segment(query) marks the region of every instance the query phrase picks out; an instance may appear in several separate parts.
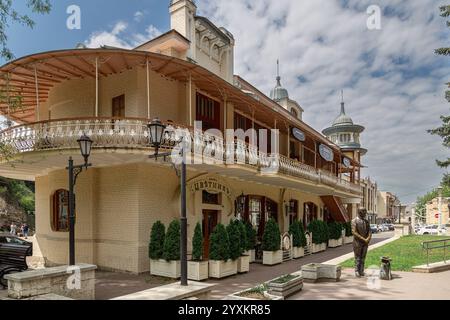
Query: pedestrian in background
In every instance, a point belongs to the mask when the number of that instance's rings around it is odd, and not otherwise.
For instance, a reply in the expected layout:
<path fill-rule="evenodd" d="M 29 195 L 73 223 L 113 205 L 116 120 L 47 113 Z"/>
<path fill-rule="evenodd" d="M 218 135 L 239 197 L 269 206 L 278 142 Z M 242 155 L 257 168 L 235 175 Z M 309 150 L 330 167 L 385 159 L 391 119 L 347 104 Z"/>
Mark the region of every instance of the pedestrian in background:
<path fill-rule="evenodd" d="M 17 227 L 14 222 L 13 222 L 10 227 L 10 234 L 12 235 L 16 235 L 17 229 Z"/>

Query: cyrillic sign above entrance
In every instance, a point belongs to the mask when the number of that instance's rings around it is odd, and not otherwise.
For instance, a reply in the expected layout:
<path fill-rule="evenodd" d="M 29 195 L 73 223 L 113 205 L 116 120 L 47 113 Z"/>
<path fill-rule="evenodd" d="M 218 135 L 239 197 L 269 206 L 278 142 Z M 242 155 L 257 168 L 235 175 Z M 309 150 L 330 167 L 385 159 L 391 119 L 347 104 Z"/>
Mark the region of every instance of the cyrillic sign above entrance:
<path fill-rule="evenodd" d="M 199 179 L 192 182 L 191 189 L 192 192 L 202 191 L 204 190 L 210 193 L 215 194 L 222 193 L 226 195 L 227 197 L 231 199 L 233 194 L 231 188 L 229 187 L 224 183 L 218 180 L 217 178 L 213 177 L 205 177 L 203 178 L 199 178 Z"/>
<path fill-rule="evenodd" d="M 322 158 L 329 162 L 333 161 L 334 157 L 334 153 L 332 149 L 329 147 L 323 144 L 322 143 L 319 147 L 319 152 Z"/>
<path fill-rule="evenodd" d="M 302 142 L 306 141 L 306 137 L 304 133 L 304 132 L 297 128 L 293 128 L 292 130 L 292 134 L 298 141 Z"/>

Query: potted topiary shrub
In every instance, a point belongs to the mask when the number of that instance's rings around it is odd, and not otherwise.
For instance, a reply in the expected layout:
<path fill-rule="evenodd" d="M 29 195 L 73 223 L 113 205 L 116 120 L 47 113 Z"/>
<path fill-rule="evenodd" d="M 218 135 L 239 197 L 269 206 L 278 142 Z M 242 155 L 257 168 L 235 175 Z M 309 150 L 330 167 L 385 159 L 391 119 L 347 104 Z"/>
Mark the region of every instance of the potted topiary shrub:
<path fill-rule="evenodd" d="M 164 224 L 160 221 L 156 221 L 152 227 L 149 246 L 150 269 L 151 272 L 158 267 L 155 266 L 163 256 L 163 251 L 165 236 L 165 228 Z"/>
<path fill-rule="evenodd" d="M 312 247 L 311 249 L 312 253 L 317 253 L 326 250 L 326 246 L 328 241 L 328 228 L 325 222 L 317 220 L 313 220 L 308 226 L 308 231 L 311 232 L 312 236 Z"/>
<path fill-rule="evenodd" d="M 250 256 L 250 263 L 251 263 L 255 262 L 256 258 L 256 252 L 255 248 L 256 244 L 256 232 L 251 223 L 247 222 L 246 224 L 245 222 L 246 236 L 246 246 L 245 251 L 246 249 L 246 254 Z"/>
<path fill-rule="evenodd" d="M 334 248 L 342 246 L 342 226 L 340 223 L 336 222 L 331 222 L 329 223 L 328 224 L 328 230 L 329 236 L 328 245 L 330 248 Z"/>
<path fill-rule="evenodd" d="M 300 258 L 304 256 L 304 249 L 307 243 L 306 242 L 306 237 L 303 228 L 302 224 L 297 221 L 290 225 L 289 232 L 292 235 L 293 239 L 293 258 L 296 259 Z"/>
<path fill-rule="evenodd" d="M 244 273 L 249 272 L 250 259 L 250 255 L 246 254 L 247 241 L 246 228 L 243 222 L 237 219 L 234 223 L 239 234 L 239 242 L 240 246 L 239 251 L 240 254 L 237 261 L 238 261 L 238 273 Z M 233 239 L 230 234 L 230 247 L 233 240 Z"/>
<path fill-rule="evenodd" d="M 263 259 L 263 265 L 274 265 L 282 263 L 283 255 L 282 249 L 280 251 L 281 245 L 281 237 L 278 225 L 274 219 L 270 219 L 266 224 L 264 232 L 262 241 Z"/>
<path fill-rule="evenodd" d="M 228 234 L 226 229 L 223 224 L 218 224 L 215 228 L 210 237 L 209 274 L 210 278 L 222 278 L 233 275 L 237 274 L 237 261 L 231 259 L 230 250 L 230 244 Z"/>
<path fill-rule="evenodd" d="M 209 271 L 208 267 L 209 265 L 208 261 L 203 261 L 204 254 L 203 239 L 202 229 L 200 223 L 197 223 L 194 232 L 192 243 L 193 248 L 192 255 L 192 260 L 188 262 L 188 279 L 198 281 L 206 280 L 209 276 Z"/>
<path fill-rule="evenodd" d="M 169 226 L 164 240 L 162 259 L 155 261 L 151 268 L 151 274 L 158 276 L 166 277 L 175 279 L 180 278 L 181 274 L 180 251 L 180 223 L 178 220 L 174 220 Z"/>
<path fill-rule="evenodd" d="M 353 243 L 353 235 L 351 223 L 352 222 L 348 222 L 344 224 L 345 234 L 345 238 L 344 243 L 347 244 Z"/>

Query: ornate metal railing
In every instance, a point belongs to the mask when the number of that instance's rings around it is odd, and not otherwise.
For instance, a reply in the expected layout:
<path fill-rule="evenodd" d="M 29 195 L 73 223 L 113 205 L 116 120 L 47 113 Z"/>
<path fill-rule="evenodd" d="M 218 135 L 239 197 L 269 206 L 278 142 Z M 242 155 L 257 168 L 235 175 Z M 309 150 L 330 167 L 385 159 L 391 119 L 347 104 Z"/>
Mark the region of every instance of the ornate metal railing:
<path fill-rule="evenodd" d="M 148 142 L 148 119 L 132 118 L 79 118 L 77 119 L 63 119 L 46 121 L 12 127 L 0 132 L 0 145 L 4 148 L 6 147 L 16 153 L 23 153 L 32 151 L 51 150 L 60 150 L 78 148 L 77 139 L 83 134 L 87 134 L 94 142 L 93 148 L 151 149 Z M 181 125 L 172 123 L 165 123 L 172 129 L 166 136 L 165 148 L 172 148 L 175 141 L 179 140 L 179 135 L 188 133 L 191 152 L 195 159 L 204 163 L 245 165 L 254 168 L 265 174 L 276 174 L 280 173 L 356 193 L 361 193 L 360 186 L 341 179 L 329 172 L 316 169 L 308 165 L 286 157 L 282 155 L 269 155 L 262 152 L 256 147 L 239 140 L 227 143 L 223 138 Z"/>

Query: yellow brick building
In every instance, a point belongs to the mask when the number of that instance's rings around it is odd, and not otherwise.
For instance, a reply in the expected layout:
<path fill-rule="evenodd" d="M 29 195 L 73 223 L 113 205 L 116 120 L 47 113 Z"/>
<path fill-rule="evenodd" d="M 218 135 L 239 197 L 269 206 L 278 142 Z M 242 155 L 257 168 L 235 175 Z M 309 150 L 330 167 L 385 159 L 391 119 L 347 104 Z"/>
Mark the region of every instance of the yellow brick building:
<path fill-rule="evenodd" d="M 227 223 L 237 215 L 252 222 L 261 237 L 265 222 L 271 217 L 276 219 L 282 232 L 286 232 L 293 221 L 300 220 L 305 226 L 314 219 L 348 221 L 355 215 L 362 197 L 360 182 L 360 154 L 356 159 L 301 120 L 303 110 L 298 103 L 290 99 L 279 78 L 270 98 L 233 72 L 235 38 L 224 28 L 218 28 L 206 18 L 197 15 L 195 5 L 191 0 L 172 1 L 170 8 L 171 30 L 133 50 L 110 48 L 65 50 L 39 53 L 19 59 L 0 68 L 1 73 L 9 76 L 0 81 L 13 95 L 23 95 L 23 106 L 18 110 L 3 102 L 0 106 L 1 113 L 18 124 L 1 132 L 0 139 L 4 151 L 1 156 L 0 176 L 36 181 L 36 217 L 37 239 L 43 254 L 51 265 L 68 263 L 67 201 L 68 175 L 66 168 L 69 156 L 82 163 L 76 140 L 84 133 L 94 141 L 90 162 L 94 165 L 78 177 L 76 188 L 76 257 L 78 262 L 93 263 L 104 269 L 141 273 L 148 271 L 148 243 L 152 224 L 159 219 L 167 225 L 180 214 L 180 184 L 170 162 L 148 159 L 155 151 L 149 144 L 147 125 L 156 116 L 174 129 L 184 129 L 191 134 L 189 156 L 196 161 L 188 163 L 188 220 L 189 244 L 196 223 Z M 271 139 L 266 141 L 222 135 L 227 130 L 268 130 Z M 198 129 L 196 121 L 202 122 L 203 130 Z M 168 143 L 162 148 L 169 152 L 171 147 Z"/>

